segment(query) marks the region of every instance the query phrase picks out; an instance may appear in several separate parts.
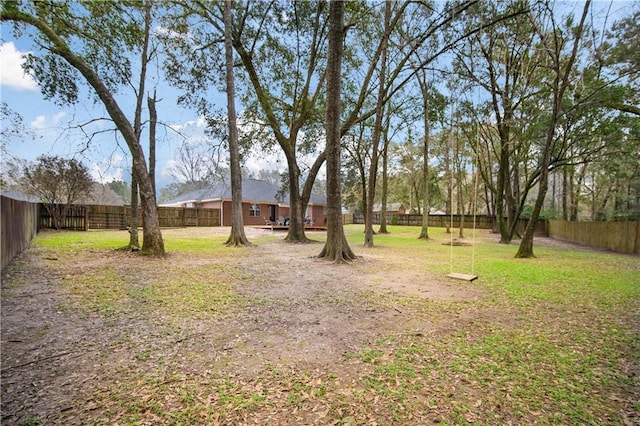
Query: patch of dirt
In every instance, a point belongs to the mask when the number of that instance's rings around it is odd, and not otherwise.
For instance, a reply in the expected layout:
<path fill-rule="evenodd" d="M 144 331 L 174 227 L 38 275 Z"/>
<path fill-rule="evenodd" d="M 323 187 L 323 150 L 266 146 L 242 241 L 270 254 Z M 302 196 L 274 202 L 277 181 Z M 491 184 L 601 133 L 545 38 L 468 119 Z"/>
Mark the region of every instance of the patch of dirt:
<path fill-rule="evenodd" d="M 375 250 L 360 250 L 360 258 L 351 265 L 335 265 L 315 258 L 322 248 L 320 244 L 286 244 L 283 233 L 247 228 L 248 239 L 271 235 L 279 237 L 226 259 L 239 273 L 231 289 L 241 295 L 248 304 L 223 317 L 205 321 L 187 317 L 178 325 L 165 324 L 143 309 L 132 306 L 120 312 L 97 312 L 84 309 L 60 284 L 68 277 L 108 265 L 121 277 L 133 277 L 132 285 L 143 285 L 162 275 L 167 265 L 206 265 L 220 260 L 175 254 L 163 259 L 148 259 L 126 252 L 80 250 L 69 258 L 51 259 L 43 249 L 29 248 L 2 272 L 1 342 L 2 346 L 2 424 L 88 424 L 103 409 L 95 402 L 98 394 L 118 384 L 119 377 L 140 378 L 150 371 L 169 380 L 173 372 L 205 377 L 208 372 L 215 371 L 232 376 L 253 377 L 267 365 L 306 371 L 336 369 L 345 377 L 350 376 L 349 364 L 343 362 L 348 355 L 356 353 L 369 342 L 391 335 L 425 335 L 450 332 L 464 323 L 475 321 L 511 321 L 510 313 L 470 306 L 485 296 L 480 287 L 471 283 L 453 282 L 424 270 L 390 264 Z M 228 235 L 228 227 L 166 231 L 182 236 Z M 428 301 L 461 307 L 445 315 L 434 313 L 422 307 Z"/>

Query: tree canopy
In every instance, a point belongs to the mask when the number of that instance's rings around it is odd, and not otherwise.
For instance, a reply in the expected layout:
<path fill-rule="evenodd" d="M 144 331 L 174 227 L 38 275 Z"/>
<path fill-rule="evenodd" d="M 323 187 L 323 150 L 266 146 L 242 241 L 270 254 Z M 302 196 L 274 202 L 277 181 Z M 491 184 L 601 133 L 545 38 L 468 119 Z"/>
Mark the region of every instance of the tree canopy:
<path fill-rule="evenodd" d="M 519 219 L 561 217 L 567 220 L 633 218 L 640 215 L 639 112 L 638 8 L 607 17 L 608 10 L 588 1 L 581 7 L 563 7 L 550 1 L 359 2 L 343 3 L 339 103 L 329 104 L 329 94 L 335 94 L 329 76 L 331 10 L 333 2 L 248 1 L 231 3 L 226 15 L 223 2 L 176 1 L 172 2 L 2 2 L 2 21 L 11 21 L 18 35 L 28 35 L 39 49 L 25 63 L 40 83 L 44 96 L 62 104 L 77 102 L 78 84 L 87 83 L 102 104 L 131 151 L 146 218 L 154 216 L 153 163 L 146 160 L 141 143 L 141 106 L 145 77 L 143 69 L 158 49 L 163 53 L 158 65 L 163 77 L 181 91 L 180 102 L 204 118 L 212 135 L 203 150 L 186 144 L 173 178 L 182 181 L 162 191 L 166 198 L 182 189 L 204 185 L 221 169 L 211 155 L 201 153 L 238 144 L 237 160 L 242 164 L 250 150 L 277 150 L 285 157 L 291 221 L 287 241 L 306 241 L 304 218 L 307 201 L 335 143 L 328 126 L 339 122 L 339 149 L 339 164 L 326 173 L 339 174 L 341 204 L 367 213 L 367 242 L 373 242 L 371 223 L 374 204 L 402 201 L 413 213 L 425 213 L 421 238 L 427 238 L 428 209 L 468 214 L 471 205 L 494 218 L 503 244 L 523 236 L 529 246 L 530 230 L 518 229 Z M 216 91 L 227 91 L 232 69 L 239 103 L 238 125 L 219 130 L 232 122 L 215 101 Z M 125 115 L 119 95 L 135 95 L 138 107 Z M 327 198 L 336 196 L 334 176 L 327 175 Z M 327 112 L 339 105 L 340 117 L 329 120 Z M 160 25 L 153 31 L 150 20 Z"/>
<path fill-rule="evenodd" d="M 86 197 L 92 189 L 94 183 L 89 174 L 89 170 L 81 163 L 74 159 L 66 159 L 56 156 L 39 156 L 36 163 L 25 166 L 22 179 L 20 181 L 21 187 L 25 193 L 38 197 L 50 214 L 55 228 L 60 230 L 67 212 L 73 204 Z"/>

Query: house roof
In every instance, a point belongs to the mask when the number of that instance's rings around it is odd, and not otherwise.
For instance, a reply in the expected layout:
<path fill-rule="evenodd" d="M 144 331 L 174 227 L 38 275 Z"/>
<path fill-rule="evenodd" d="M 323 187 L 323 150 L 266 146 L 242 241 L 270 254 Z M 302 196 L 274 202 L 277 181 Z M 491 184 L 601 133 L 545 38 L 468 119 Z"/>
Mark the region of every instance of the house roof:
<path fill-rule="evenodd" d="M 86 194 L 78 201 L 74 204 L 97 205 L 110 205 L 121 206 L 125 204 L 118 194 L 115 193 L 107 184 L 103 184 L 96 182 L 94 182 L 90 192 Z"/>
<path fill-rule="evenodd" d="M 386 211 L 397 211 L 404 207 L 403 206 L 402 203 L 397 202 L 399 203 L 387 203 L 386 207 L 387 205 Z M 379 204 L 374 204 L 373 209 L 374 212 L 380 212 L 382 209 L 382 205 L 381 203 Z"/>
<path fill-rule="evenodd" d="M 264 181 L 255 179 L 245 178 L 242 181 L 242 198 L 243 202 L 288 205 L 290 204 L 289 194 L 285 192 L 284 196 L 279 196 L 280 187 L 274 184 Z M 230 179 L 225 180 L 214 183 L 208 188 L 192 191 L 161 204 L 163 206 L 172 206 L 192 202 L 201 202 L 223 200 L 232 200 Z M 326 204 L 325 198 L 316 194 L 312 194 L 309 201 L 310 204 Z"/>
<path fill-rule="evenodd" d="M 36 196 L 31 195 L 27 194 L 14 190 L 2 190 L 1 195 L 5 197 L 13 199 L 19 201 L 25 201 L 35 203 L 39 203 L 40 199 Z"/>

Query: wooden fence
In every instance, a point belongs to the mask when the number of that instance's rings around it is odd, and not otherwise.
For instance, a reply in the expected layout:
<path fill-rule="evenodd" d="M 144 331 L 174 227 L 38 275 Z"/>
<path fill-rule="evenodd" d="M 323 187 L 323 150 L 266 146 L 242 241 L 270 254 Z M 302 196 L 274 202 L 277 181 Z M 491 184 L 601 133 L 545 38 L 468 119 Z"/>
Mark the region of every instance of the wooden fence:
<path fill-rule="evenodd" d="M 422 226 L 422 214 L 387 214 L 387 224 L 393 224 L 409 226 Z M 448 227 L 459 228 L 461 220 L 461 215 L 428 215 L 428 223 L 430 227 Z M 497 229 L 495 218 L 485 215 L 477 215 L 475 218 L 475 225 L 476 229 Z M 365 224 L 364 213 L 351 213 L 343 215 L 343 223 Z M 464 228 L 471 229 L 474 227 L 474 216 L 464 215 Z M 536 234 L 542 234 L 546 235 L 545 220 L 539 220 L 536 227 Z M 527 219 L 520 219 L 517 228 L 519 232 L 523 233 L 527 223 Z M 373 213 L 373 224 L 380 224 L 381 217 L 381 213 Z"/>
<path fill-rule="evenodd" d="M 20 201 L 2 196 L 0 198 L 0 210 L 1 260 L 0 269 L 4 269 L 7 264 L 18 254 L 24 250 L 38 231 L 38 224 L 39 204 L 24 201 Z"/>
<path fill-rule="evenodd" d="M 547 228 L 549 236 L 556 239 L 574 242 L 580 244 L 596 248 L 607 249 L 616 252 L 630 254 L 640 254 L 640 222 L 634 221 L 608 222 L 573 222 L 557 220 L 549 220 Z"/>
<path fill-rule="evenodd" d="M 130 206 L 113 206 L 88 205 L 84 206 L 73 206 L 65 219 L 63 228 L 71 230 L 106 229 L 127 229 L 132 223 Z M 219 209 L 199 208 L 158 207 L 158 218 L 160 227 L 221 226 Z M 43 206 L 40 212 L 40 226 L 46 228 L 54 227 L 52 217 Z M 142 214 L 139 208 L 138 221 L 138 227 L 143 227 Z"/>
<path fill-rule="evenodd" d="M 41 228 L 54 228 L 53 219 L 49 211 L 41 204 L 17 200 L 2 196 L 0 209 L 1 257 L 0 270 L 4 268 L 14 257 L 25 249 Z M 68 230 L 109 229 L 126 229 L 131 223 L 131 206 L 121 206 L 77 205 L 71 207 L 64 218 L 62 228 Z M 159 222 L 161 227 L 217 226 L 221 226 L 220 209 L 158 207 Z M 142 228 L 142 219 L 140 213 L 138 226 Z"/>
<path fill-rule="evenodd" d="M 86 217 L 87 210 L 85 206 L 79 205 L 74 205 L 69 207 L 62 220 L 61 229 L 83 231 L 87 230 Z M 63 215 L 63 205 L 56 205 L 49 207 L 43 204 L 40 204 L 39 228 L 56 228 L 50 209 L 57 209 L 59 217 Z"/>

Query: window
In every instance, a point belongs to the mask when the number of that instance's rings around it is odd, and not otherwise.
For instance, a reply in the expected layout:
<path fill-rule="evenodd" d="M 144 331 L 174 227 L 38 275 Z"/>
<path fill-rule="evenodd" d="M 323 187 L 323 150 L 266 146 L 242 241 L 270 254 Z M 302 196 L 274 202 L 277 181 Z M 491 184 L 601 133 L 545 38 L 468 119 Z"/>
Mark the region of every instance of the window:
<path fill-rule="evenodd" d="M 252 217 L 259 217 L 261 216 L 261 212 L 260 205 L 256 204 L 250 204 L 249 209 L 249 216 Z"/>

